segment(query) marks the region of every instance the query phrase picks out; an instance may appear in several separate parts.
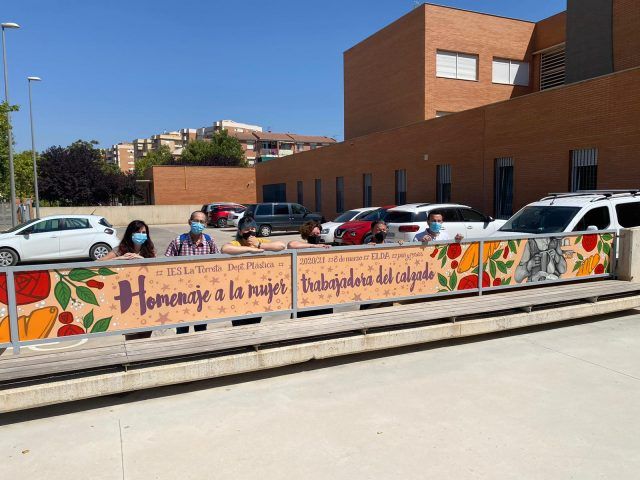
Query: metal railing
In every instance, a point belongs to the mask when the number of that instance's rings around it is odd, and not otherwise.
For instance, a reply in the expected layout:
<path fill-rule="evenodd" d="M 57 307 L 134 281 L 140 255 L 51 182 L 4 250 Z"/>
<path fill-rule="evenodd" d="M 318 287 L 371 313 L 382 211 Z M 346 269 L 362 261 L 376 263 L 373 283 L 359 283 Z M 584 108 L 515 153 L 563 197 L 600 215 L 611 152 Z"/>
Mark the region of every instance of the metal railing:
<path fill-rule="evenodd" d="M 0 268 L 0 275 L 6 278 L 6 307 L 0 327 L 0 347 L 13 347 L 16 354 L 25 345 L 106 335 L 114 335 L 283 314 L 295 320 L 300 312 L 344 306 L 474 294 L 479 296 L 491 291 L 528 287 L 614 276 L 616 266 L 616 231 L 607 230 L 539 235 L 520 235 L 474 240 L 439 242 L 426 245 L 415 243 L 335 247 L 327 250 L 310 249 L 239 255 L 216 255 L 94 262 L 68 263 Z M 219 312 L 213 315 L 212 305 L 201 302 L 202 311 L 185 305 L 181 311 L 172 308 L 167 311 L 181 316 L 156 325 L 140 324 L 131 328 L 118 328 L 110 318 L 94 319 L 94 311 L 104 312 L 107 307 L 126 313 L 123 307 L 124 292 L 132 296 L 139 295 L 140 308 L 151 283 L 159 285 L 146 297 L 170 303 L 173 295 L 187 295 L 163 284 L 169 272 L 175 272 L 180 279 L 169 280 L 181 288 L 192 283 L 194 289 L 207 288 L 211 304 L 215 286 L 221 278 L 233 278 L 228 289 L 220 288 Z M 34 306 L 55 315 L 45 336 L 29 339 L 28 329 Z M 82 299 L 82 320 L 72 321 L 69 303 L 73 294 Z M 81 334 L 55 337 L 50 334 L 54 325 L 67 330 L 84 330 Z M 387 291 L 382 289 L 384 281 L 373 280 L 373 272 L 377 265 L 381 276 L 385 267 L 388 271 Z M 224 298 L 224 293 L 241 287 L 250 296 L 235 298 Z M 39 294 L 36 276 L 48 279 L 50 289 Z M 235 314 L 246 310 L 253 291 L 257 311 Z M 398 281 L 398 275 L 415 279 L 411 290 L 407 293 L 409 280 Z M 271 279 L 282 272 L 279 291 Z M 332 273 L 334 268 L 350 271 L 342 277 Z M 313 285 L 331 287 L 316 295 Z M 7 321 L 9 326 L 9 338 L 1 339 Z M 364 285 L 360 290 L 347 286 L 359 281 Z M 134 272 L 143 279 L 141 284 L 135 285 Z M 64 319 L 58 313 L 58 304 L 66 315 Z M 268 303 L 261 303 L 266 295 L 270 295 Z M 88 291 L 96 287 L 99 296 Z M 209 278 L 198 271 L 212 273 Z M 395 285 L 390 278 L 395 272 Z M 102 321 L 101 329 L 94 327 Z M 345 300 L 345 291 L 351 296 Z M 375 295 L 376 286 L 381 293 Z"/>

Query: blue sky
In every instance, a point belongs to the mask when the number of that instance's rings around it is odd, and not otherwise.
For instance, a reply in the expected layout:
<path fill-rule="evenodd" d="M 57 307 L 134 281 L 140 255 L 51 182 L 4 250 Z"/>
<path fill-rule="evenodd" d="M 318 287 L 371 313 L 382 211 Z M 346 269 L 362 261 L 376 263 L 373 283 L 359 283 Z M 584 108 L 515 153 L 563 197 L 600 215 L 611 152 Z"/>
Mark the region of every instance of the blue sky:
<path fill-rule="evenodd" d="M 30 148 L 27 87 L 27 75 L 41 76 L 44 82 L 33 84 L 36 148 L 41 150 L 52 145 L 66 145 L 77 139 L 95 139 L 103 146 L 168 130 L 202 127 L 222 118 L 262 125 L 273 130 L 343 137 L 342 52 L 414 8 L 413 0 L 278 0 L 263 1 L 179 0 L 5 0 L 0 11 L 0 21 L 20 23 L 22 29 L 6 31 L 9 67 L 10 101 L 22 107 L 12 118 L 18 151 Z M 565 10 L 565 0 L 441 0 L 444 5 L 535 21 Z"/>

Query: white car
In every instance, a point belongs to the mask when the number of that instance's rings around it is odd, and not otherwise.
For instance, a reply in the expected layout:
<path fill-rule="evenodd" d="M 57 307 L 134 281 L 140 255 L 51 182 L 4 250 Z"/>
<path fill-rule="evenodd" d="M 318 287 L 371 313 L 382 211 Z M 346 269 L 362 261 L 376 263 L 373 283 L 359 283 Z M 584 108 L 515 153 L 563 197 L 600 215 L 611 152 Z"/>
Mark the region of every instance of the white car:
<path fill-rule="evenodd" d="M 552 194 L 536 202 L 530 203 L 515 214 L 496 232 L 494 236 L 508 236 L 520 234 L 546 234 L 564 232 L 574 232 L 592 230 L 602 230 L 628 228 L 640 226 L 640 190 L 631 190 L 627 191 L 613 190 L 608 191 L 602 190 L 571 193 Z"/>
<path fill-rule="evenodd" d="M 241 212 L 236 212 L 230 213 L 227 219 L 227 225 L 229 226 L 233 226 L 237 227 L 240 219 L 243 218 L 244 214 L 246 210 L 245 210 Z M 251 207 L 255 206 L 255 204 L 242 204 L 248 209 Z"/>
<path fill-rule="evenodd" d="M 334 238 L 335 230 L 341 225 L 346 222 L 359 219 L 372 211 L 377 209 L 377 207 L 366 207 L 368 208 L 363 208 L 348 210 L 337 217 L 332 221 L 323 223 L 322 226 L 320 238 L 321 243 L 330 243 L 334 242 Z"/>
<path fill-rule="evenodd" d="M 447 232 L 452 240 L 458 233 L 468 239 L 489 237 L 507 221 L 503 220 L 496 220 L 466 205 L 454 204 L 439 204 L 423 203 L 421 204 L 408 204 L 396 207 L 388 210 L 385 220 L 388 226 L 387 240 L 401 240 L 405 242 L 413 241 L 417 233 L 425 231 L 428 227 L 428 217 L 430 212 L 437 211 L 443 215 L 443 223 L 442 230 Z"/>
<path fill-rule="evenodd" d="M 48 260 L 59 260 L 77 258 L 90 258 L 94 260 L 103 257 L 119 244 L 116 230 L 104 217 L 92 215 L 53 215 L 30 221 L 17 226 L 0 234 L 0 266 L 15 266 L 18 262 Z"/>

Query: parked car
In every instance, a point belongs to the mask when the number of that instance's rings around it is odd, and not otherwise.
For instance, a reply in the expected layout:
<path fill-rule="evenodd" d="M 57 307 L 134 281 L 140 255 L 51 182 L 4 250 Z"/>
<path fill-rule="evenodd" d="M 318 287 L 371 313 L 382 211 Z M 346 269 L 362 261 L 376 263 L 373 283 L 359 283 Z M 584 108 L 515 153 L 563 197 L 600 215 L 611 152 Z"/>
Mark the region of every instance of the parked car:
<path fill-rule="evenodd" d="M 363 208 L 348 210 L 337 217 L 332 221 L 323 223 L 320 238 L 321 243 L 332 243 L 334 240 L 335 230 L 346 222 L 359 219 L 363 217 L 368 213 L 376 209 L 378 207 L 369 207 L 367 208 Z"/>
<path fill-rule="evenodd" d="M 223 228 L 227 226 L 229 217 L 232 213 L 238 213 L 243 212 L 246 208 L 245 206 L 238 204 L 233 204 L 229 205 L 214 205 L 211 209 L 208 214 L 207 220 L 209 225 L 218 227 Z"/>
<path fill-rule="evenodd" d="M 251 208 L 255 207 L 255 204 L 244 204 L 245 210 L 238 212 L 234 212 L 229 215 L 227 219 L 227 225 L 237 227 L 239 220 L 243 217 L 245 212 L 247 208 Z"/>
<path fill-rule="evenodd" d="M 201 211 L 206 214 L 208 215 L 211 210 L 215 207 L 217 206 L 234 205 L 240 205 L 239 203 L 235 202 L 213 202 L 211 203 L 205 204 L 201 207 Z"/>
<path fill-rule="evenodd" d="M 119 244 L 116 230 L 104 217 L 92 215 L 53 215 L 30 221 L 19 225 L 0 234 L 0 266 L 11 266 L 23 261 L 57 260 L 80 258 L 90 258 L 94 260 L 103 257 Z"/>
<path fill-rule="evenodd" d="M 520 233 L 531 234 L 547 234 L 563 232 L 628 228 L 640 226 L 640 190 L 622 191 L 610 190 L 612 191 L 588 191 L 584 192 L 552 194 L 536 202 L 531 203 L 524 207 L 515 214 L 496 232 L 494 236 L 507 236 Z"/>
<path fill-rule="evenodd" d="M 267 237 L 274 231 L 296 231 L 307 221 L 313 220 L 322 223 L 324 220 L 320 214 L 314 213 L 297 203 L 291 203 L 281 202 L 279 203 L 259 203 L 248 207 L 245 211 L 245 213 L 251 212 L 258 226 L 258 236 Z"/>
<path fill-rule="evenodd" d="M 360 245 L 368 243 L 371 241 L 370 231 L 372 222 L 378 220 L 384 220 L 389 209 L 394 208 L 394 206 L 387 206 L 376 208 L 357 220 L 347 222 L 343 224 L 335 230 L 334 243 L 342 245 Z"/>
<path fill-rule="evenodd" d="M 428 217 L 430 212 L 437 211 L 443 215 L 443 231 L 446 231 L 451 239 L 460 234 L 469 239 L 486 237 L 491 235 L 507 221 L 503 220 L 496 220 L 468 206 L 457 204 L 417 203 L 403 205 L 389 210 L 385 219 L 388 225 L 388 231 L 387 238 L 391 240 L 401 240 L 405 242 L 413 241 L 417 233 L 424 231 L 428 228 Z"/>

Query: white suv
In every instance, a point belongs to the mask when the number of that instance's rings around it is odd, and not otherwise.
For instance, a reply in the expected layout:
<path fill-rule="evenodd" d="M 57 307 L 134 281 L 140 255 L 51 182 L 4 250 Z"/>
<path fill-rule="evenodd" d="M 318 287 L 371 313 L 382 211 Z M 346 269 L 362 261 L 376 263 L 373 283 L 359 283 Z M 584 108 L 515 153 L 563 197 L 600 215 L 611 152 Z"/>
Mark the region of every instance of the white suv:
<path fill-rule="evenodd" d="M 452 240 L 458 233 L 467 238 L 483 238 L 491 235 L 504 224 L 505 220 L 496 220 L 468 206 L 457 204 L 438 204 L 423 203 L 419 204 L 408 204 L 393 208 L 388 211 L 385 220 L 388 226 L 387 238 L 391 240 L 401 240 L 407 242 L 413 241 L 417 233 L 424 231 L 428 228 L 428 217 L 430 212 L 437 211 L 443 215 L 443 222 L 442 230 L 447 232 Z"/>
<path fill-rule="evenodd" d="M 578 231 L 616 229 L 640 226 L 640 190 L 621 191 L 617 190 L 603 191 L 567 193 L 551 194 L 539 201 L 531 203 L 520 210 L 514 215 L 496 232 L 495 236 L 506 236 L 519 233 L 534 234 L 541 234 Z"/>

